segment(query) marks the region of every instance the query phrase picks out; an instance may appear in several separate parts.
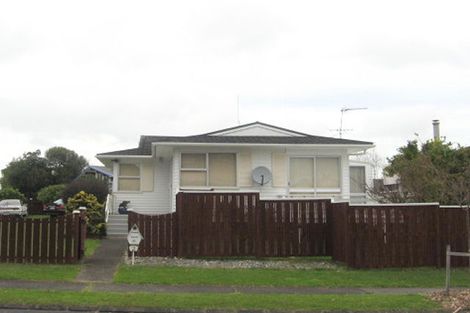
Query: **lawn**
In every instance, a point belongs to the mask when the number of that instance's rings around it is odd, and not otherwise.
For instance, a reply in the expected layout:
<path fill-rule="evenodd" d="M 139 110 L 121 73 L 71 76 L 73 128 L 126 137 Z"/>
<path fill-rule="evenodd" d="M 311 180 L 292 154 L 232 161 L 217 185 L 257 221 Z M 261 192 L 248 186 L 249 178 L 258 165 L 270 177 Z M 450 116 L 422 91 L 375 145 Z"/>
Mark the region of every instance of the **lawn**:
<path fill-rule="evenodd" d="M 73 281 L 78 274 L 81 268 L 80 264 L 29 264 L 0 263 L 0 280 L 24 280 L 47 281 Z M 86 256 L 92 255 L 101 242 L 95 239 L 87 239 L 85 245 L 86 248 L 85 253 Z"/>
<path fill-rule="evenodd" d="M 38 290 L 0 289 L 0 304 L 46 305 L 55 305 L 85 307 L 143 307 L 181 309 L 255 310 L 310 311 L 316 310 L 329 311 L 345 310 L 350 311 L 385 311 L 392 310 L 399 311 L 430 310 L 439 309 L 439 305 L 419 295 L 289 295 L 267 294 L 246 294 L 234 293 L 228 294 L 194 293 L 190 294 L 186 293 L 168 294 L 138 293 L 92 292 L 44 291 Z"/>
<path fill-rule="evenodd" d="M 3 263 L 0 266 L 0 280 L 24 280 L 47 281 L 71 281 L 75 279 L 80 270 L 80 265 L 70 264 L 65 265 L 39 264 L 25 264 Z"/>
<path fill-rule="evenodd" d="M 318 287 L 444 287 L 445 271 L 441 269 L 429 268 L 403 269 L 359 270 L 351 270 L 343 268 L 333 270 L 327 269 L 303 270 L 255 269 L 218 269 L 174 267 L 169 266 L 121 265 L 115 276 L 115 282 L 121 283 L 142 284 L 187 285 L 218 285 L 241 286 L 295 286 Z M 470 287 L 470 271 L 466 269 L 454 269 L 452 275 L 452 287 Z"/>

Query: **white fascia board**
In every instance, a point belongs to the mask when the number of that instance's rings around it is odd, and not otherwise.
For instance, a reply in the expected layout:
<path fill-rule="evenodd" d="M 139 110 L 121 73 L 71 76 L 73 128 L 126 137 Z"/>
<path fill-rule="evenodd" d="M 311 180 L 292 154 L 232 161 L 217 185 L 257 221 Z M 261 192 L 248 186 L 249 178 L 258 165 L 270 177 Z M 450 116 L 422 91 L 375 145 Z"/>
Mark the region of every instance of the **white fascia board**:
<path fill-rule="evenodd" d="M 154 156 L 152 155 L 97 155 L 95 156 L 98 160 L 103 159 L 108 159 L 125 158 L 133 158 L 142 159 L 151 158 Z"/>

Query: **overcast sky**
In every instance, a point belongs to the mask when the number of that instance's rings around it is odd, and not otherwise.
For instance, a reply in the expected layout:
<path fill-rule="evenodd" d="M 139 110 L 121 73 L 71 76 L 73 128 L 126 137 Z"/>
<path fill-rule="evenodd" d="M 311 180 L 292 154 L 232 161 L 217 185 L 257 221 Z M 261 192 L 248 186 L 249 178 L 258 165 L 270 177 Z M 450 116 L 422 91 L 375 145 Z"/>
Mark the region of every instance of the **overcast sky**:
<path fill-rule="evenodd" d="M 192 135 L 259 120 L 263 122 L 317 135 L 337 136 L 341 107 L 368 107 L 363 111 L 345 112 L 343 128 L 352 129 L 343 137 L 376 142 L 378 154 L 385 158 L 391 155 L 417 133 L 422 142 L 432 137 L 432 119 L 440 119 L 442 135 L 450 141 L 470 145 L 470 1 L 464 1 L 210 1 L 82 1 L 0 1 L 0 169 L 25 152 L 60 145 L 82 154 L 93 164 L 100 164 L 93 155 L 102 152 L 135 147 L 140 135 Z M 239 117 L 237 117 L 237 96 L 239 96 Z"/>

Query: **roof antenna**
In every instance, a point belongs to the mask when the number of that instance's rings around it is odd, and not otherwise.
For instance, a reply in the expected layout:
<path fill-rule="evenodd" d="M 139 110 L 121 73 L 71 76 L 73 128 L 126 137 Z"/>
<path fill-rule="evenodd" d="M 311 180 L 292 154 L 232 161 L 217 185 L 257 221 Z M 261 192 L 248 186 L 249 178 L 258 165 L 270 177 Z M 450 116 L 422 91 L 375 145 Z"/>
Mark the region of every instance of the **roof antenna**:
<path fill-rule="evenodd" d="M 355 108 L 350 108 L 344 107 L 342 108 L 341 109 L 340 127 L 340 128 L 335 131 L 338 131 L 339 133 L 339 138 L 342 138 L 343 132 L 351 130 L 352 129 L 343 129 L 343 116 L 344 112 L 356 110 L 365 110 L 369 108 L 365 107 Z"/>

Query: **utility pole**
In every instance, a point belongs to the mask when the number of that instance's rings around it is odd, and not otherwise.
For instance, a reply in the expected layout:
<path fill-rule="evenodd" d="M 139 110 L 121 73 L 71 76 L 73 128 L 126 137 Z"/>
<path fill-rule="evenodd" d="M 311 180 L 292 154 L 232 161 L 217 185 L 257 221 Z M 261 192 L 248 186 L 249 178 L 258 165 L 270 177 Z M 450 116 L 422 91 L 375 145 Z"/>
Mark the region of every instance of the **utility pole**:
<path fill-rule="evenodd" d="M 339 138 L 342 138 L 343 128 L 343 116 L 344 112 L 356 110 L 364 110 L 368 109 L 365 107 L 355 108 L 350 108 L 344 107 L 342 108 L 341 109 L 340 127 L 339 130 Z"/>

